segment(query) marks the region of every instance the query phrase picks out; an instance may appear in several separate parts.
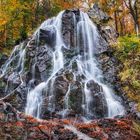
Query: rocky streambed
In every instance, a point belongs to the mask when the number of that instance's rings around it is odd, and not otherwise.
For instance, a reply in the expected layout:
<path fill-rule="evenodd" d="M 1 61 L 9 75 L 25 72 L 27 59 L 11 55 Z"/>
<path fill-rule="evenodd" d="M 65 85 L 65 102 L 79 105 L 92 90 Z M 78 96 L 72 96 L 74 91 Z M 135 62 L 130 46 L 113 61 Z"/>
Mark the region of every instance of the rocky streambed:
<path fill-rule="evenodd" d="M 36 139 L 41 140 L 79 140 L 77 139 L 90 140 L 127 140 L 125 139 L 134 140 L 139 140 L 140 137 L 138 133 L 133 129 L 132 124 L 133 126 L 131 119 L 133 118 L 125 117 L 127 118 L 113 119 L 98 119 L 88 122 L 85 123 L 78 118 L 62 119 L 54 119 L 42 120 L 38 120 L 32 117 L 19 112 L 15 109 L 8 103 L 0 102 L 0 139 L 2 140 L 6 139 L 11 140 L 32 140 Z"/>

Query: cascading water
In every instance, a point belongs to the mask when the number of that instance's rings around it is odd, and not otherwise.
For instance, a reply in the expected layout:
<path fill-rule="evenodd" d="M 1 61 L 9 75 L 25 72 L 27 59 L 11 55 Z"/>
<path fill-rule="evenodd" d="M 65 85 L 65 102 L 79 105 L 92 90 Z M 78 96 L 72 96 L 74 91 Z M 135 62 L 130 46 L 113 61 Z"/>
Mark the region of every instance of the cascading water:
<path fill-rule="evenodd" d="M 52 84 L 53 84 L 53 80 L 52 79 L 59 70 L 63 68 L 64 64 L 63 59 L 62 46 L 64 46 L 64 45 L 61 34 L 62 16 L 63 12 L 61 12 L 57 17 L 50 22 L 50 20 L 47 21 L 42 24 L 40 28 L 44 28 L 49 26 L 54 27 L 54 28 L 56 31 L 56 41 L 55 50 L 56 51 L 52 52 L 53 58 L 53 68 L 51 76 L 48 78 L 46 82 L 43 82 L 41 83 L 34 89 L 30 91 L 29 91 L 27 99 L 27 105 L 25 110 L 26 114 L 33 115 L 35 117 L 39 118 L 40 116 L 41 107 L 42 101 L 42 93 L 43 89 L 45 89 L 48 85 L 49 81 L 52 80 Z M 54 105 L 52 102 L 53 100 L 53 93 L 50 93 L 48 101 L 49 101 L 48 108 L 50 107 L 52 110 Z"/>
<path fill-rule="evenodd" d="M 98 64 L 94 56 L 94 47 L 98 45 L 98 33 L 96 27 L 89 18 L 87 14 L 82 12 L 80 12 L 80 19 L 78 23 L 77 24 L 77 49 L 79 53 L 79 54 L 76 60 L 78 68 L 78 72 L 79 74 L 83 74 L 86 78 L 84 82 L 84 91 L 85 95 L 82 96 L 86 98 L 83 101 L 82 107 L 86 117 L 93 115 L 94 111 L 93 113 L 90 109 L 90 106 L 93 98 L 91 92 L 87 87 L 87 83 L 91 80 L 92 80 L 102 87 L 105 98 L 107 103 L 108 111 L 108 116 L 106 117 L 113 117 L 117 115 L 123 115 L 124 113 L 124 109 L 122 105 L 117 101 L 115 99 L 111 89 L 106 85 L 102 82 L 103 77 L 101 72 L 97 66 Z M 45 83 L 44 81 L 28 93 L 26 110 L 25 112 L 38 118 L 40 117 L 41 107 L 43 101 L 42 96 L 42 91 L 47 87 L 49 82 L 51 81 L 51 91 L 49 92 L 48 99 L 48 109 L 51 110 L 55 110 L 55 103 L 53 90 L 53 86 L 55 79 L 55 75 L 60 69 L 64 68 L 64 55 L 62 51 L 62 47 L 69 48 L 69 46 L 65 46 L 63 42 L 61 31 L 62 29 L 62 18 L 63 12 L 61 12 L 57 17 L 52 20 L 48 20 L 41 25 L 40 29 L 42 28 L 44 29 L 51 26 L 52 27 L 56 30 L 56 42 L 55 49 L 52 53 L 53 57 L 53 66 L 52 73 Z M 68 90 L 64 99 L 64 106 L 63 115 L 64 117 L 67 111 L 68 111 L 70 86 L 69 86 Z M 80 54 L 80 52 L 82 48 L 84 53 Z M 80 43 L 81 39 L 83 43 L 82 47 Z M 75 16 L 74 18 L 74 22 L 76 21 Z"/>
<path fill-rule="evenodd" d="M 26 46 L 24 49 L 23 46 L 24 46 L 22 42 L 20 45 L 15 46 L 15 48 L 14 48 L 12 53 L 11 54 L 9 58 L 6 62 L 1 68 L 1 72 L 0 77 L 2 77 L 7 74 L 8 71 L 12 68 L 13 68 L 12 66 L 11 66 L 14 61 L 14 65 L 14 71 L 20 74 L 23 72 L 24 68 L 25 57 L 26 51 Z"/>
<path fill-rule="evenodd" d="M 97 60 L 95 56 L 95 48 L 98 48 L 100 35 L 95 25 L 90 19 L 86 13 L 79 12 L 78 18 L 73 12 L 72 15 L 72 20 L 74 28 L 73 36 L 75 37 L 73 41 L 73 46 L 70 46 L 70 44 L 66 44 L 64 39 L 64 35 L 62 31 L 63 26 L 63 17 L 64 11 L 61 11 L 56 18 L 49 19 L 44 22 L 37 30 L 33 36 L 33 40 L 35 40 L 36 44 L 36 53 L 32 63 L 30 71 L 31 75 L 31 79 L 27 83 L 28 92 L 25 113 L 33 116 L 37 118 L 41 118 L 42 108 L 44 102 L 47 102 L 46 110 L 50 112 L 56 112 L 63 117 L 67 117 L 69 112 L 72 110 L 74 111 L 77 108 L 83 108 L 78 110 L 80 115 L 86 118 L 96 118 L 95 109 L 93 109 L 93 104 L 95 105 L 97 103 L 94 103 L 95 94 L 101 94 L 105 100 L 107 107 L 107 115 L 103 115 L 100 117 L 114 117 L 118 115 L 124 115 L 125 111 L 123 106 L 121 104 L 111 88 L 105 84 L 102 72 L 99 68 Z M 14 68 L 12 67 L 18 74 L 22 77 L 24 71 L 25 65 L 24 67 L 26 52 L 26 47 L 20 46 L 16 46 L 10 57 L 7 61 L 5 65 L 3 65 L 1 69 L 1 73 L 0 78 L 7 74 L 10 70 L 12 65 L 14 62 Z M 37 75 L 36 67 L 38 64 L 38 55 L 39 47 L 44 47 L 50 50 L 52 67 L 50 69 L 46 77 L 42 77 L 45 79 L 40 81 L 37 86 L 33 87 L 31 85 L 36 79 L 36 73 Z M 67 68 L 73 76 L 72 80 L 68 81 L 65 75 L 58 77 L 69 83 L 64 85 L 66 89 L 64 94 L 61 93 L 63 98 L 61 99 L 57 99 L 56 95 L 55 84 L 59 74 L 65 73 Z M 47 30 L 50 29 L 55 35 L 52 40 L 48 40 L 54 45 L 46 44 L 40 45 L 40 30 Z M 74 51 L 74 57 L 69 60 L 66 53 L 71 50 Z M 100 91 L 93 93 L 94 85 L 98 85 L 100 87 Z M 76 100 L 71 96 L 76 88 L 81 90 L 76 91 L 75 97 L 80 98 Z M 72 108 L 73 104 L 76 104 L 72 101 L 77 101 L 80 100 L 80 106 L 77 104 L 76 108 Z M 91 81 L 94 83 L 93 87 L 89 89 L 89 84 Z M 58 108 L 56 103 L 59 100 L 63 100 L 59 102 L 62 104 Z M 73 69 L 73 62 L 75 62 L 77 67 L 75 68 L 76 70 Z M 21 82 L 21 83 L 25 82 L 21 77 Z M 80 84 L 80 87 L 74 84 Z M 65 68 L 69 65 L 71 67 Z M 79 81 L 79 76 L 81 78 Z M 29 42 L 26 46 L 28 46 Z M 67 37 L 71 38 L 70 36 Z"/>
<path fill-rule="evenodd" d="M 23 43 L 22 43 L 19 45 L 15 46 L 15 47 L 12 52 L 9 58 L 3 66 L 1 67 L 0 72 L 1 72 L 0 74 L 0 78 L 4 77 L 5 76 L 9 73 L 10 73 L 11 70 L 13 70 L 13 74 L 12 76 L 14 79 L 14 75 L 18 75 L 20 79 L 20 83 L 21 85 L 23 84 L 22 75 L 24 71 L 24 66 L 26 54 L 26 46 L 25 48 Z M 5 89 L 5 94 L 8 90 L 9 84 L 9 76 L 7 82 Z"/>
<path fill-rule="evenodd" d="M 123 115 L 124 113 L 124 109 L 120 102 L 116 101 L 113 93 L 111 89 L 106 85 L 102 82 L 103 78 L 101 71 L 97 66 L 98 64 L 94 56 L 94 48 L 97 44 L 98 46 L 98 33 L 96 27 L 89 18 L 87 14 L 82 12 L 81 13 L 80 18 L 81 18 L 77 25 L 77 32 L 79 36 L 81 33 L 81 36 L 80 36 L 83 41 L 83 46 L 82 46 L 84 49 L 83 55 L 79 55 L 79 56 L 77 59 L 77 63 L 79 71 L 79 73 L 81 73 L 86 77 L 84 89 L 85 93 L 85 102 L 83 107 L 85 110 L 87 116 L 90 115 L 92 115 L 92 112 L 90 112 L 90 105 L 92 100 L 92 96 L 90 91 L 88 90 L 87 85 L 88 81 L 92 80 L 102 87 L 107 104 L 108 108 L 108 117 L 113 117 L 117 115 Z M 80 43 L 78 43 L 78 49 L 80 49 Z M 79 37 L 78 39 L 80 39 Z"/>

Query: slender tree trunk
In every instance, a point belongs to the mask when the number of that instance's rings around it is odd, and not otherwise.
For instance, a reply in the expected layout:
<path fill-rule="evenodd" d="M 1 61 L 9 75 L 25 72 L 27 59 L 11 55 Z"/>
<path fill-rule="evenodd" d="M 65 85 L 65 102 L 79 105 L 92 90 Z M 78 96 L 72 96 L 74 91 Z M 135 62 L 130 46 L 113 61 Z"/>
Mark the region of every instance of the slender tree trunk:
<path fill-rule="evenodd" d="M 139 34 L 139 23 L 137 18 L 134 22 L 135 22 L 135 30 L 138 37 Z"/>
<path fill-rule="evenodd" d="M 115 10 L 114 14 L 115 24 L 115 28 L 118 33 L 118 23 L 117 16 L 117 12 Z"/>

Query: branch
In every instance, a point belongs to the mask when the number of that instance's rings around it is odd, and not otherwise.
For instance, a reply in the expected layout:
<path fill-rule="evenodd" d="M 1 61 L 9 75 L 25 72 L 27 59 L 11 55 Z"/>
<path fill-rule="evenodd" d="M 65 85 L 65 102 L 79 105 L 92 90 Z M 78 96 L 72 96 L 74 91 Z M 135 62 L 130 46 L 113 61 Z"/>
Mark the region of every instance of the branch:
<path fill-rule="evenodd" d="M 127 8 L 130 9 L 130 8 L 127 4 L 126 0 L 123 0 L 124 3 Z"/>
<path fill-rule="evenodd" d="M 43 133 L 49 140 L 50 137 L 48 133 L 43 131 L 39 126 L 38 128 L 42 134 Z"/>

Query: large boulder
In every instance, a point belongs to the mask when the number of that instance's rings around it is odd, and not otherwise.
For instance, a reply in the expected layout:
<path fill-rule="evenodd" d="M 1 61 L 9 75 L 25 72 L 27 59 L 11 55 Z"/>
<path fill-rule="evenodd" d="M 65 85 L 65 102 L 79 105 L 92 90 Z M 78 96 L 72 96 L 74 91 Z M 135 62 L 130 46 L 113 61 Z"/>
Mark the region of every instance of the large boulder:
<path fill-rule="evenodd" d="M 62 20 L 62 33 L 64 41 L 64 43 L 68 46 L 74 47 L 76 44 L 75 45 L 76 41 L 76 31 L 75 33 L 76 29 L 76 25 L 80 12 L 79 14 L 79 10 L 72 10 L 74 11 L 70 10 L 66 10 L 63 15 Z"/>
<path fill-rule="evenodd" d="M 90 109 L 93 114 L 94 115 L 90 117 L 97 118 L 102 118 L 107 116 L 108 111 L 107 107 L 107 103 L 105 97 L 101 86 L 96 83 L 92 80 L 87 83 L 87 87 L 91 94 L 92 98 L 92 99 L 90 103 Z"/>
<path fill-rule="evenodd" d="M 77 81 L 75 81 L 71 86 L 71 91 L 70 89 L 68 104 L 69 102 L 69 111 L 70 109 L 73 113 L 74 112 L 75 115 L 74 116 L 77 114 L 78 115 L 83 115 L 82 103 L 83 99 L 84 95 L 83 97 L 84 93 L 82 89 L 82 83 L 81 83 Z"/>
<path fill-rule="evenodd" d="M 93 19 L 96 24 L 100 24 L 106 22 L 108 22 L 111 17 L 109 17 L 106 13 L 102 11 L 100 7 L 99 7 L 97 3 L 95 3 L 92 8 L 88 11 L 88 15 L 89 15 L 91 19 Z"/>

